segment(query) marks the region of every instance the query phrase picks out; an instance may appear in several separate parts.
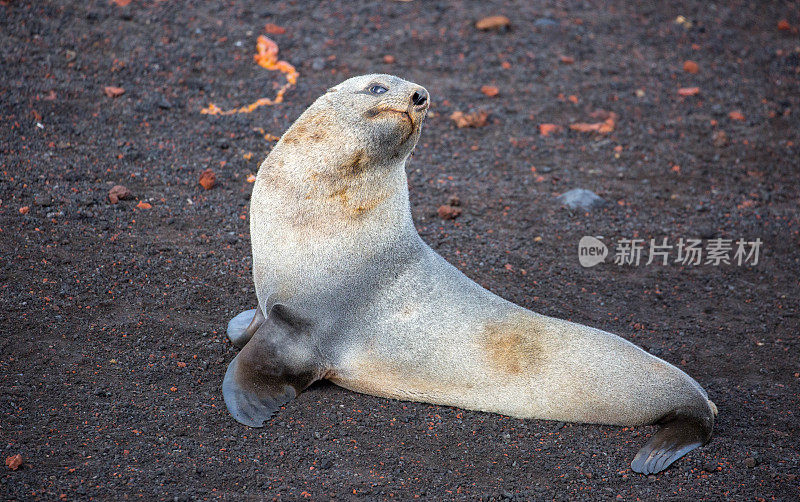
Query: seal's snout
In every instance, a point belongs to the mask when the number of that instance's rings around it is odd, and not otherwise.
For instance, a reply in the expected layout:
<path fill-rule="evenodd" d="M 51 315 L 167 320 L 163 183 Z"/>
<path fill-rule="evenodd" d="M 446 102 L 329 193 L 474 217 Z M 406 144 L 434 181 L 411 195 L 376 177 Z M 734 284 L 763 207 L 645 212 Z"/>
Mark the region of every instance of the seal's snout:
<path fill-rule="evenodd" d="M 411 102 L 413 106 L 417 109 L 422 110 L 426 109 L 429 105 L 429 96 L 427 91 L 423 88 L 420 88 L 415 91 L 411 97 Z"/>

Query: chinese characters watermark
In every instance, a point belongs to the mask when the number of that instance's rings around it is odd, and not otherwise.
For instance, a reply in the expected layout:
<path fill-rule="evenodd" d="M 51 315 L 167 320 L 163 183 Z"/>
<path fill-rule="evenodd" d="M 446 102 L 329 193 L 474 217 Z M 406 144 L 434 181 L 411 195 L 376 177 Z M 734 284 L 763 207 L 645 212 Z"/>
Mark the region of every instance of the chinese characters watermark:
<path fill-rule="evenodd" d="M 705 241 L 695 238 L 680 238 L 672 244 L 668 237 L 658 239 L 633 239 L 623 238 L 616 240 L 612 260 L 616 265 L 638 266 L 663 265 L 676 264 L 686 266 L 709 265 L 713 266 L 726 265 L 758 265 L 762 244 L 760 237 L 754 240 L 714 238 Z M 578 243 L 579 261 L 583 267 L 591 267 L 605 262 L 610 253 L 608 247 L 601 237 L 583 236 Z"/>

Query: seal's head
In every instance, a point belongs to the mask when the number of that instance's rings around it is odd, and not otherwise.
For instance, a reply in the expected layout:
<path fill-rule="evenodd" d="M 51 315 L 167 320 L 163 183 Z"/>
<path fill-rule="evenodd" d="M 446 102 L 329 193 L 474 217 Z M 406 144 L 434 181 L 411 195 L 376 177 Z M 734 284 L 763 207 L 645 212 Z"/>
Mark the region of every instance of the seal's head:
<path fill-rule="evenodd" d="M 372 74 L 349 79 L 329 90 L 324 97 L 330 103 L 337 114 L 337 118 L 358 131 L 359 135 L 367 140 L 369 153 L 377 157 L 404 158 L 412 151 L 420 135 L 423 122 L 430 104 L 429 95 L 425 88 L 394 76 L 382 74 Z"/>
<path fill-rule="evenodd" d="M 351 78 L 331 88 L 308 109 L 284 136 L 284 143 L 295 144 L 302 143 L 308 147 L 315 143 L 343 150 L 350 150 L 347 145 L 352 145 L 363 152 L 364 156 L 369 158 L 371 164 L 396 164 L 405 160 L 412 151 L 419 137 L 430 102 L 427 90 L 423 87 L 395 76 L 383 74 L 370 74 Z"/>

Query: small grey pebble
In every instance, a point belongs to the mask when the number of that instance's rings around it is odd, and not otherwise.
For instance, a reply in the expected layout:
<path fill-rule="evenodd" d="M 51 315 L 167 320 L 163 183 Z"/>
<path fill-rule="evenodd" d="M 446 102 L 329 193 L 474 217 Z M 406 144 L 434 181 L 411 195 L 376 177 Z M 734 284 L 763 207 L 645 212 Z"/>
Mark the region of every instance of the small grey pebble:
<path fill-rule="evenodd" d="M 533 22 L 533 24 L 537 27 L 543 27 L 558 26 L 559 24 L 557 21 L 550 18 L 540 18 Z"/>
<path fill-rule="evenodd" d="M 572 209 L 579 209 L 589 210 L 607 205 L 607 202 L 592 191 L 584 189 L 572 189 L 557 197 L 556 200 L 562 204 Z"/>

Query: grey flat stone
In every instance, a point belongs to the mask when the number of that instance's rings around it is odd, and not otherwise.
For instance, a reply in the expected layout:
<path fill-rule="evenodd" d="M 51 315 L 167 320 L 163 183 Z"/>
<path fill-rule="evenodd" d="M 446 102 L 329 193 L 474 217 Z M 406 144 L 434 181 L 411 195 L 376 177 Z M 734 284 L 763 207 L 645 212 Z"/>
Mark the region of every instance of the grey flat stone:
<path fill-rule="evenodd" d="M 534 26 L 539 27 L 559 26 L 559 22 L 550 18 L 538 18 L 533 24 Z"/>
<path fill-rule="evenodd" d="M 601 207 L 607 204 L 605 200 L 590 190 L 582 189 L 579 188 L 570 190 L 561 195 L 556 198 L 560 203 L 572 209 L 580 209 L 589 210 Z"/>

